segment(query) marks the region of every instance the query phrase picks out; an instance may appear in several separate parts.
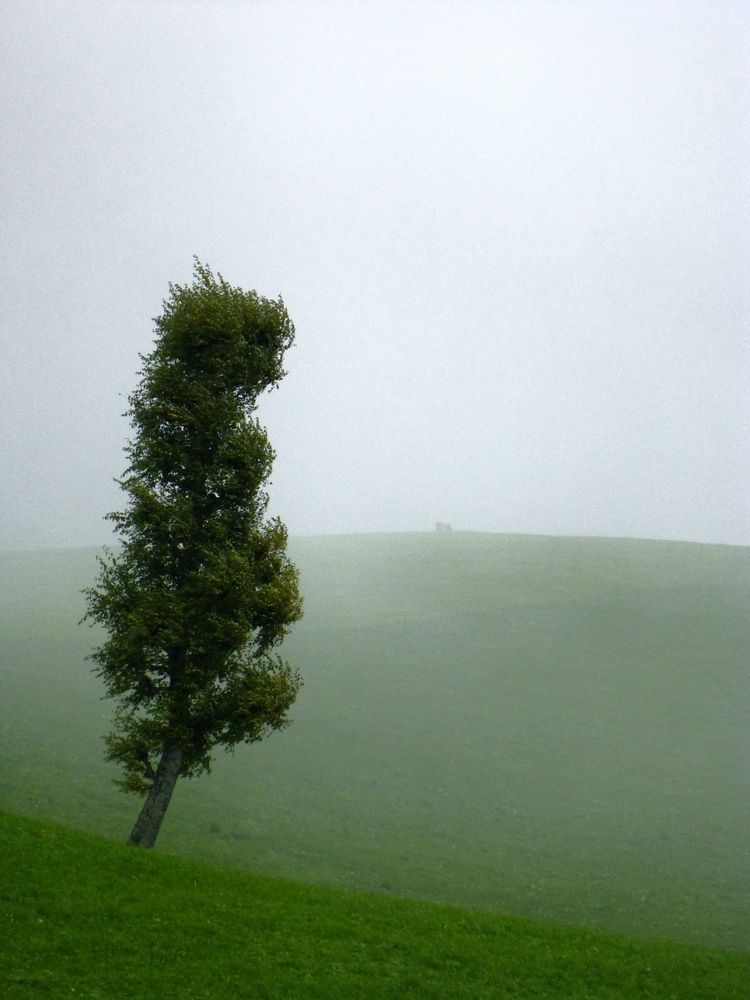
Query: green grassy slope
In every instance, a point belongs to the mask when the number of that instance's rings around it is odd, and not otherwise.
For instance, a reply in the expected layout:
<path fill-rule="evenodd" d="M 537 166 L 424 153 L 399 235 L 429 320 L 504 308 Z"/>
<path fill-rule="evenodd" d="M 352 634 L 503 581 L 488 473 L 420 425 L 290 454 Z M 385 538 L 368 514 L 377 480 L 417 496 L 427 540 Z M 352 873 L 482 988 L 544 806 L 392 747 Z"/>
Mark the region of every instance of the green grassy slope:
<path fill-rule="evenodd" d="M 306 678 L 290 731 L 218 761 L 213 776 L 179 786 L 159 842 L 162 849 L 291 877 L 486 907 L 541 919 L 736 948 L 750 945 L 750 863 L 746 838 L 750 697 L 748 682 L 750 549 L 601 539 L 568 539 L 455 533 L 296 540 L 291 553 L 301 568 L 307 615 L 287 646 Z M 0 754 L 0 803 L 11 809 L 124 839 L 138 804 L 111 788 L 98 737 L 107 730 L 109 711 L 83 659 L 95 636 L 75 624 L 82 608 L 77 589 L 92 579 L 93 552 L 0 556 Z"/>
<path fill-rule="evenodd" d="M 545 998 L 725 1000 L 750 994 L 750 957 L 660 942 L 641 942 L 441 906 L 306 886 L 130 849 L 107 841 L 12 816 L 0 815 L 2 928 L 0 939 L 0 991 L 4 997 L 158 998 L 341 998 L 345 1000 L 424 998 Z"/>

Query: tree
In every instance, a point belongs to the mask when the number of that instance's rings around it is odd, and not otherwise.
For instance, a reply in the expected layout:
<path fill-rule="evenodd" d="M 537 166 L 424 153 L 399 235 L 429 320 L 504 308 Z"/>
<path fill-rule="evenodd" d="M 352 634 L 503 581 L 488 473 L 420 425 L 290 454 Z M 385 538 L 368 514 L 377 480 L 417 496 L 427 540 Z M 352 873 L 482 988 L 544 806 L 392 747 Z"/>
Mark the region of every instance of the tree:
<path fill-rule="evenodd" d="M 154 844 L 178 778 L 209 772 L 214 748 L 254 742 L 290 723 L 286 715 L 302 683 L 296 670 L 278 655 L 277 647 L 302 612 L 297 571 L 286 555 L 287 532 L 280 519 L 266 519 L 268 480 L 275 455 L 254 413 L 260 393 L 280 383 L 284 351 L 294 342 L 294 328 L 281 299 L 269 300 L 231 286 L 196 259 L 193 281 L 189 286 L 172 285 L 156 325 L 156 347 L 143 361 L 140 385 L 130 397 L 128 414 L 136 435 L 124 448 L 130 464 L 119 484 L 127 496 L 126 511 L 108 515 L 122 544 L 119 553 L 106 549 L 95 585 L 86 591 L 88 620 L 103 625 L 109 636 L 91 655 L 108 695 L 116 700 L 113 731 L 106 737 L 107 758 L 122 765 L 121 788 L 146 797 L 128 842 L 148 848 Z"/>

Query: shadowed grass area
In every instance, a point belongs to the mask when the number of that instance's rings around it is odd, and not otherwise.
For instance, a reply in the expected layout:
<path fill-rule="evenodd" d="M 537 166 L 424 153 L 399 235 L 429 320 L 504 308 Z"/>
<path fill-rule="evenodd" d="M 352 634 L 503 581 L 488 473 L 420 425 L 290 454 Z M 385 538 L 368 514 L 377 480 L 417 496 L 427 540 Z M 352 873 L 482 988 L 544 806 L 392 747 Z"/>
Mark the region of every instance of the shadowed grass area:
<path fill-rule="evenodd" d="M 1 815 L 3 924 L 0 987 L 6 997 L 159 998 L 363 998 L 463 998 L 477 1000 L 502 997 L 604 1000 L 633 997 L 666 1000 L 725 1000 L 749 995 L 750 957 L 663 942 L 630 940 L 444 906 L 308 886 L 146 852 L 14 816 Z"/>
<path fill-rule="evenodd" d="M 213 776 L 179 785 L 158 844 L 162 849 L 303 880 L 438 900 L 613 931 L 743 949 L 750 943 L 750 856 L 747 851 L 747 803 L 750 796 L 750 689 L 746 677 L 750 643 L 750 549 L 626 540 L 487 535 L 450 534 L 295 539 L 290 553 L 301 569 L 307 614 L 285 648 L 306 679 L 289 731 L 217 762 Z M 96 571 L 92 551 L 0 555 L 0 754 L 0 802 L 8 808 L 125 840 L 139 803 L 116 792 L 101 754 L 110 711 L 85 660 L 96 634 L 75 624 L 83 611 L 79 591 Z"/>

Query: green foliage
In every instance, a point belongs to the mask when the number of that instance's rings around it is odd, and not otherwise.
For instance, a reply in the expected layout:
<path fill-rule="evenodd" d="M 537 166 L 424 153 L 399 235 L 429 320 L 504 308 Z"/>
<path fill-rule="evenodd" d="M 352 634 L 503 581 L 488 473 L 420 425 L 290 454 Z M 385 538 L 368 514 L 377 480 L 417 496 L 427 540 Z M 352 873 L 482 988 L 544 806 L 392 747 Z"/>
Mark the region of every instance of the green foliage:
<path fill-rule="evenodd" d="M 143 358 L 142 381 L 128 402 L 135 435 L 126 450 L 130 463 L 120 484 L 128 499 L 126 510 L 110 515 L 123 546 L 119 554 L 107 550 L 96 586 L 87 590 L 88 619 L 104 626 L 109 638 L 92 654 L 109 696 L 117 700 L 114 729 L 107 739 L 108 757 L 124 767 L 123 788 L 140 794 L 151 788 L 159 755 L 169 746 L 185 752 L 181 775 L 196 775 L 210 768 L 213 748 L 257 741 L 288 723 L 287 714 L 301 683 L 297 672 L 275 652 L 291 624 L 302 616 L 297 572 L 286 556 L 287 531 L 278 519 L 265 520 L 268 501 L 265 486 L 275 456 L 264 430 L 253 416 L 259 393 L 276 386 L 284 374 L 282 356 L 293 341 L 294 329 L 282 301 L 271 301 L 231 286 L 196 260 L 194 282 L 188 286 L 173 285 L 156 324 L 157 340 L 154 351 Z"/>
<path fill-rule="evenodd" d="M 430 998 L 434 1000 L 498 1000 L 505 997 L 545 1000 L 723 1000 L 750 996 L 750 956 L 655 941 L 640 941 L 451 907 L 313 887 L 151 853 L 136 852 L 108 841 L 0 814 L 1 868 L 0 909 L 7 916 L 0 945 L 0 992 L 5 997 L 146 998 L 153 997 L 351 1000 Z"/>

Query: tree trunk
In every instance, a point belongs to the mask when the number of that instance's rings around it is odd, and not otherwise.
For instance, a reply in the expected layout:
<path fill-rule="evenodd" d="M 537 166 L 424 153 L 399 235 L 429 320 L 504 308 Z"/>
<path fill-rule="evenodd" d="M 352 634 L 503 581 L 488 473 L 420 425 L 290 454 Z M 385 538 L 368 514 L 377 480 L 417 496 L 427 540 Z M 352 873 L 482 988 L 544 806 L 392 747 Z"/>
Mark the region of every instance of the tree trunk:
<path fill-rule="evenodd" d="M 156 840 L 182 766 L 184 756 L 183 749 L 176 747 L 167 747 L 163 752 L 151 787 L 128 841 L 129 845 L 152 848 Z"/>

